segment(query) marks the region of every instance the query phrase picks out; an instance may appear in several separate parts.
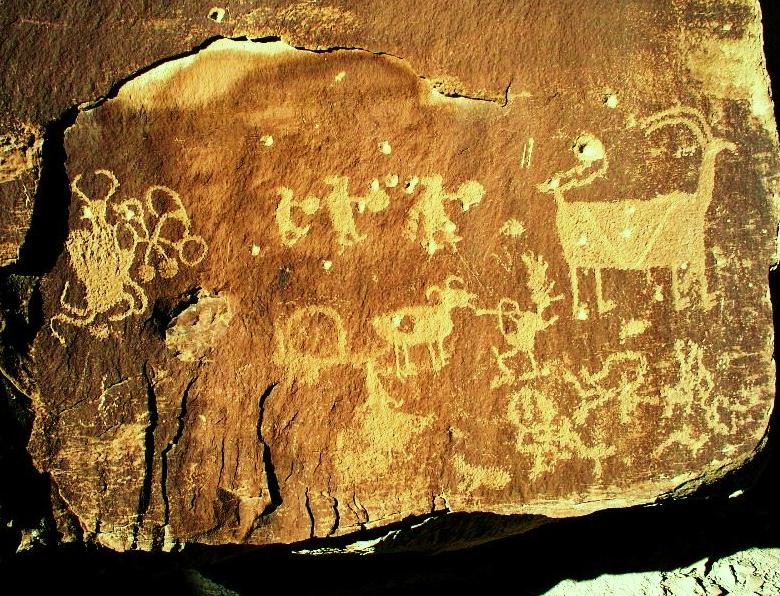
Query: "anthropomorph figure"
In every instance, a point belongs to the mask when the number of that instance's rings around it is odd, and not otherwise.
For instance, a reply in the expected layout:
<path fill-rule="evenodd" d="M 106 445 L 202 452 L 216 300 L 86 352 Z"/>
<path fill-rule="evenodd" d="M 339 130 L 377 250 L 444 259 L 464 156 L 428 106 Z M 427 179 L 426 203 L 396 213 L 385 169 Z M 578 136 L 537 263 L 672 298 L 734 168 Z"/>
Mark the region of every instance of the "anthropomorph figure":
<path fill-rule="evenodd" d="M 408 239 L 412 241 L 419 241 L 430 257 L 439 249 L 446 245 L 454 249 L 455 244 L 462 239 L 456 234 L 457 226 L 448 216 L 445 207 L 445 202 L 460 201 L 464 212 L 468 211 L 470 207 L 481 202 L 484 195 L 484 188 L 478 181 L 468 181 L 462 184 L 455 193 L 446 193 L 443 189 L 443 177 L 438 174 L 421 178 L 420 183 L 424 188 L 419 197 L 408 212 L 404 235 Z"/>
<path fill-rule="evenodd" d="M 284 187 L 280 187 L 276 190 L 280 196 L 280 200 L 277 207 L 275 216 L 278 229 L 282 242 L 287 246 L 292 246 L 308 234 L 311 225 L 302 226 L 298 226 L 293 219 L 293 209 L 297 208 L 307 215 L 310 216 L 314 215 L 320 207 L 320 203 L 318 198 L 310 195 L 301 200 L 296 200 L 294 193 L 290 188 Z"/>
<path fill-rule="evenodd" d="M 327 211 L 341 252 L 346 248 L 362 242 L 366 238 L 365 234 L 360 234 L 355 221 L 354 207 L 357 206 L 358 212 L 362 213 L 366 208 L 372 213 L 377 213 L 389 207 L 389 197 L 386 192 L 379 187 L 378 181 L 373 181 L 366 196 L 350 196 L 349 191 L 349 178 L 342 176 L 328 176 L 323 181 L 333 188 L 323 200 L 323 205 Z"/>

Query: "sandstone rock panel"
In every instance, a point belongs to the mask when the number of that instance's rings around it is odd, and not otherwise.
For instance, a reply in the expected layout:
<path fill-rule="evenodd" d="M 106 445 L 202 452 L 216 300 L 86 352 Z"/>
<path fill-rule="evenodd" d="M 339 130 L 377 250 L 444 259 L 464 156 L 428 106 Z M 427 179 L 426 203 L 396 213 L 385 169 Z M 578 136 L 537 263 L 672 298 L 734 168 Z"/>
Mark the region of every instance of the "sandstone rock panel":
<path fill-rule="evenodd" d="M 777 152 L 752 3 L 725 3 L 717 16 L 691 4 L 666 10 L 632 7 L 612 17 L 623 37 L 607 36 L 597 52 L 588 44 L 608 20 L 593 6 L 581 25 L 565 20 L 572 7 L 533 12 L 533 19 L 569 23 L 533 34 L 545 41 L 546 61 L 535 44 L 491 46 L 477 63 L 479 43 L 452 60 L 415 42 L 382 40 L 372 46 L 395 55 L 362 50 L 309 51 L 281 41 L 216 40 L 193 55 L 166 62 L 126 82 L 114 96 L 82 111 L 64 138 L 71 197 L 67 239 L 56 265 L 41 281 L 44 323 L 34 342 L 37 419 L 30 450 L 89 537 L 117 549 L 167 547 L 185 541 L 273 543 L 341 535 L 440 510 L 571 516 L 610 506 L 649 502 L 688 483 L 695 485 L 747 460 L 765 433 L 773 396 L 772 334 L 765 273 L 775 253 L 776 210 L 769 200 Z M 263 22 L 316 23 L 316 39 L 368 39 L 358 9 L 315 9 L 281 6 Z M 486 2 L 478 19 L 500 21 L 518 35 L 529 29 L 521 20 L 504 22 L 495 6 Z M 496 72 L 512 84 L 497 85 Z"/>

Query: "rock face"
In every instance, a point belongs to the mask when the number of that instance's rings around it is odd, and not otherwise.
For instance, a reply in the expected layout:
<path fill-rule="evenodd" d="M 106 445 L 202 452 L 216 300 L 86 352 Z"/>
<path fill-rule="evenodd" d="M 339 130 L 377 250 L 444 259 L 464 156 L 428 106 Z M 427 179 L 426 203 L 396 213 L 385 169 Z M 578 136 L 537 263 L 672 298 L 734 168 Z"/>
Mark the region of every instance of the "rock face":
<path fill-rule="evenodd" d="M 773 593 L 780 584 L 780 550 L 775 548 L 754 548 L 713 560 L 704 559 L 686 568 L 662 572 L 652 571 L 615 575 L 602 575 L 592 580 L 581 581 L 565 580 L 546 592 L 544 596 L 583 596 L 598 595 L 616 596 L 620 595 L 661 596 L 668 594 L 688 594 L 698 596 L 738 593 L 747 595 Z"/>
<path fill-rule="evenodd" d="M 130 77 L 106 97 L 82 108 L 64 136 L 69 208 L 64 242 L 52 267 L 38 281 L 41 313 L 28 347 L 15 347 L 16 388 L 29 393 L 37 413 L 29 448 L 38 468 L 49 473 L 64 535 L 77 526 L 86 538 L 117 549 L 169 548 L 183 542 L 267 544 L 339 536 L 442 510 L 565 517 L 684 492 L 739 466 L 756 453 L 766 429 L 774 394 L 771 313 L 765 275 L 775 256 L 777 143 L 761 52 L 760 19 L 755 1 L 651 2 L 610 7 L 572 2 L 426 8 L 400 1 L 382 9 L 283 3 L 244 12 L 214 8 L 196 25 L 162 20 L 160 27 L 186 40 L 220 26 L 223 38 Z M 31 127 L 3 158 L 0 175 L 34 177 L 41 142 Z M 19 228 L 3 222 L 6 261 L 15 259 Z M 468 23 L 497 34 L 456 33 Z M 88 93 L 90 82 L 72 82 L 73 93 Z M 153 36 L 144 32 L 135 60 Z M 46 214 L 46 197 L 38 194 L 36 208 Z"/>

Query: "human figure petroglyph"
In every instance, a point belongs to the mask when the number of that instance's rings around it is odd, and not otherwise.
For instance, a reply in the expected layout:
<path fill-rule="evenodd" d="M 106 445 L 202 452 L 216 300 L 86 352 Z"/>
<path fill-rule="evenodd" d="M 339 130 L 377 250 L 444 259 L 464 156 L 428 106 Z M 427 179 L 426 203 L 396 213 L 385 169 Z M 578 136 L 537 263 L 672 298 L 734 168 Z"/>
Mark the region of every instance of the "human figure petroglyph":
<path fill-rule="evenodd" d="M 372 184 L 365 196 L 350 196 L 349 191 L 349 178 L 342 176 L 327 176 L 323 181 L 333 188 L 323 200 L 322 203 L 328 214 L 341 252 L 346 248 L 361 242 L 367 237 L 360 233 L 355 222 L 354 210 L 356 205 L 360 214 L 367 208 L 371 213 L 377 213 L 389 207 L 389 197 L 385 191 L 379 187 L 378 181 Z"/>
<path fill-rule="evenodd" d="M 674 350 L 678 371 L 677 383 L 673 386 L 664 388 L 662 392 L 663 404 L 663 417 L 669 419 L 676 415 L 691 416 L 695 404 L 705 410 L 715 385 L 712 373 L 707 368 L 704 361 L 704 351 L 700 345 L 692 341 L 676 340 Z"/>
<path fill-rule="evenodd" d="M 670 273 L 674 308 L 678 311 L 686 306 L 679 288 L 678 272 L 687 269 L 698 282 L 701 306 L 708 309 L 712 304 L 712 296 L 708 291 L 706 273 L 705 216 L 713 197 L 716 158 L 722 150 L 736 151 L 736 144 L 713 136 L 709 125 L 700 111 L 691 108 L 677 107 L 655 113 L 641 122 L 646 137 L 667 126 L 683 126 L 694 136 L 702 153 L 696 190 L 692 193 L 676 191 L 645 200 L 597 201 L 568 201 L 563 197 L 566 191 L 586 186 L 605 176 L 608 168 L 608 159 L 601 140 L 585 133 L 575 140 L 572 149 L 579 163 L 568 171 L 558 173 L 550 180 L 538 187 L 540 191 L 553 194 L 556 204 L 556 226 L 570 274 L 573 317 L 586 318 L 584 305 L 579 302 L 578 275 L 580 269 L 593 269 L 595 278 L 598 313 L 609 312 L 615 304 L 603 298 L 602 275 L 604 269 L 631 270 L 669 269 Z"/>
<path fill-rule="evenodd" d="M 634 350 L 610 354 L 598 371 L 592 373 L 583 367 L 578 376 L 568 370 L 564 370 L 562 376 L 576 391 L 578 398 L 578 404 L 572 416 L 573 423 L 578 427 L 585 425 L 591 413 L 600 409 L 612 402 L 618 405 L 621 423 L 631 424 L 638 404 L 654 402 L 652 398 L 639 392 L 645 383 L 648 370 L 647 356 Z"/>
<path fill-rule="evenodd" d="M 522 387 L 510 395 L 507 408 L 507 419 L 515 429 L 515 450 L 531 457 L 530 480 L 535 480 L 544 474 L 552 472 L 559 462 L 580 459 L 591 461 L 595 478 L 600 479 L 602 475 L 603 460 L 616 452 L 616 447 L 606 445 L 603 440 L 595 439 L 591 445 L 586 443 L 571 418 L 560 413 L 557 403 L 543 392 L 531 387 Z"/>
<path fill-rule="evenodd" d="M 673 447 L 687 451 L 689 455 L 695 457 L 704 446 L 713 438 L 734 431 L 721 419 L 721 411 L 739 412 L 742 407 L 726 396 L 715 396 L 715 379 L 706 365 L 702 346 L 691 340 L 677 339 L 674 346 L 674 354 L 677 366 L 677 379 L 675 384 L 663 388 L 661 392 L 662 412 L 662 420 L 674 420 L 674 428 L 656 448 L 653 453 L 654 457 L 661 458 L 665 452 Z"/>
<path fill-rule="evenodd" d="M 67 324 L 77 327 L 86 327 L 96 337 L 108 337 L 108 327 L 104 324 L 95 324 L 97 317 L 105 315 L 108 321 L 120 321 L 134 315 L 142 314 L 148 307 L 147 293 L 133 277 L 137 248 L 147 245 L 144 261 L 137 274 L 141 281 L 151 281 L 158 267 L 163 277 L 171 277 L 178 272 L 178 259 L 189 266 L 199 263 L 205 256 L 207 248 L 204 239 L 190 234 L 190 222 L 179 196 L 168 187 L 154 186 L 147 191 L 146 205 L 134 197 L 119 201 L 112 200 L 120 185 L 116 176 L 108 170 L 95 170 L 95 175 L 107 179 L 109 186 L 104 197 L 100 199 L 91 199 L 81 188 L 82 174 L 75 176 L 71 183 L 71 189 L 82 208 L 81 220 L 87 222 L 87 227 L 71 229 L 65 244 L 70 263 L 83 290 L 83 306 L 73 304 L 68 298 L 70 282 L 66 282 L 60 298 L 62 311 L 51 318 L 50 325 L 53 336 L 65 345 L 65 339 L 56 327 Z M 174 202 L 174 209 L 157 210 L 151 198 L 155 191 L 162 191 Z M 147 218 L 150 214 L 155 225 L 150 236 Z"/>
<path fill-rule="evenodd" d="M 443 188 L 443 176 L 436 174 L 420 178 L 419 183 L 423 186 L 423 190 L 416 201 L 408 211 L 404 235 L 408 240 L 419 241 L 429 256 L 433 255 L 439 249 L 448 245 L 453 249 L 462 238 L 456 235 L 457 226 L 449 217 L 445 208 L 446 202 L 460 202 L 464 212 L 468 211 L 471 207 L 481 202 L 485 194 L 484 187 L 478 182 L 473 180 L 463 183 L 455 193 L 446 193 Z"/>
<path fill-rule="evenodd" d="M 521 257 L 528 273 L 526 284 L 531 294 L 531 300 L 536 306 L 536 311 L 523 311 L 516 300 L 505 297 L 500 300 L 495 310 L 476 309 L 475 314 L 479 316 L 486 315 L 496 315 L 498 329 L 510 349 L 503 351 L 497 346 L 491 346 L 500 374 L 491 381 L 491 388 L 497 388 L 504 385 L 513 383 L 517 377 L 514 369 L 507 365 L 507 361 L 522 353 L 526 356 L 531 366 L 531 371 L 519 378 L 525 381 L 536 377 L 541 373 L 535 356 L 536 338 L 538 334 L 556 323 L 558 319 L 557 315 L 547 318 L 544 313 L 553 303 L 563 299 L 563 295 L 553 295 L 555 282 L 547 279 L 548 265 L 542 257 L 524 253 Z"/>
<path fill-rule="evenodd" d="M 454 283 L 463 284 L 463 278 L 452 275 L 447 277 L 443 286 L 433 285 L 427 288 L 425 295 L 429 302 L 436 296 L 437 301 L 431 304 L 407 307 L 375 317 L 371 322 L 377 334 L 389 345 L 393 346 L 396 376 L 400 378 L 415 374 L 416 370 L 410 359 L 410 348 L 423 345 L 427 346 L 433 370 L 438 371 L 446 365 L 447 357 L 444 342 L 454 330 L 454 323 L 452 319 L 452 311 L 457 308 L 467 308 L 476 296 L 463 288 L 454 287 Z"/>
<path fill-rule="evenodd" d="M 309 195 L 301 200 L 296 200 L 293 190 L 287 187 L 280 187 L 276 190 L 280 196 L 280 200 L 277 207 L 275 215 L 277 226 L 282 243 L 287 246 L 293 246 L 300 240 L 307 235 L 310 229 L 311 225 L 299 226 L 295 223 L 293 215 L 293 209 L 300 209 L 305 215 L 312 216 L 320 209 L 320 203 L 317 197 Z"/>
<path fill-rule="evenodd" d="M 275 215 L 278 231 L 283 244 L 291 247 L 308 235 L 312 224 L 298 225 L 295 221 L 294 210 L 300 210 L 305 216 L 313 217 L 319 210 L 324 210 L 330 221 L 340 253 L 366 239 L 366 235 L 360 233 L 355 220 L 355 211 L 362 214 L 367 208 L 370 213 L 378 213 L 389 207 L 390 199 L 385 190 L 380 187 L 378 180 L 373 180 L 366 194 L 359 196 L 352 196 L 349 191 L 349 177 L 336 175 L 324 177 L 323 182 L 333 188 L 321 199 L 310 194 L 303 199 L 297 200 L 293 191 L 287 187 L 279 187 L 277 191 L 280 197 Z"/>

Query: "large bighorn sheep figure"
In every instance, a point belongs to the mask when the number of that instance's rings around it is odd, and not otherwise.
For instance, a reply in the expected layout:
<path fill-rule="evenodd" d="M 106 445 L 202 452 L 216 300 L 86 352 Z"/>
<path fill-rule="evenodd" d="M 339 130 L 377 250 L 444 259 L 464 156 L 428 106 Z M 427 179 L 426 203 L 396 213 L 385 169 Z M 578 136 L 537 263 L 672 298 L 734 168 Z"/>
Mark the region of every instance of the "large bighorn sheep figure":
<path fill-rule="evenodd" d="M 447 277 L 443 287 L 433 285 L 426 289 L 426 298 L 429 302 L 435 295 L 437 303 L 407 307 L 375 317 L 371 323 L 380 337 L 393 346 L 394 351 L 396 376 L 400 378 L 414 374 L 414 367 L 410 361 L 409 352 L 410 347 L 426 345 L 430 356 L 432 368 L 437 371 L 446 365 L 447 357 L 444 346 L 444 341 L 452 332 L 454 328 L 451 313 L 455 308 L 471 307 L 471 301 L 475 296 L 464 289 L 452 286 L 456 282 L 464 284 L 463 278 L 452 275 Z M 401 354 L 403 354 L 403 366 L 401 366 Z"/>
<path fill-rule="evenodd" d="M 702 154 L 696 190 L 691 193 L 678 190 L 646 200 L 630 199 L 615 201 L 584 201 L 568 202 L 563 198 L 566 191 L 588 185 L 606 174 L 608 163 L 602 142 L 590 135 L 581 135 L 574 143 L 573 150 L 580 163 L 569 171 L 561 173 L 538 187 L 540 191 L 553 194 L 557 206 L 556 225 L 570 273 L 573 316 L 586 318 L 584 307 L 579 302 L 578 275 L 579 269 L 594 269 L 598 312 L 606 312 L 614 307 L 613 301 L 604 301 L 601 274 L 602 269 L 635 270 L 666 269 L 670 271 L 674 307 L 678 311 L 686 306 L 678 286 L 678 271 L 688 269 L 698 282 L 701 302 L 705 309 L 712 305 L 712 296 L 708 293 L 706 273 L 705 230 L 705 216 L 713 197 L 716 158 L 722 150 L 736 151 L 736 144 L 713 136 L 710 126 L 698 110 L 681 106 L 659 112 L 641 121 L 646 137 L 666 126 L 683 126 L 690 131 L 700 147 Z M 584 178 L 580 178 L 597 162 L 601 165 Z"/>

